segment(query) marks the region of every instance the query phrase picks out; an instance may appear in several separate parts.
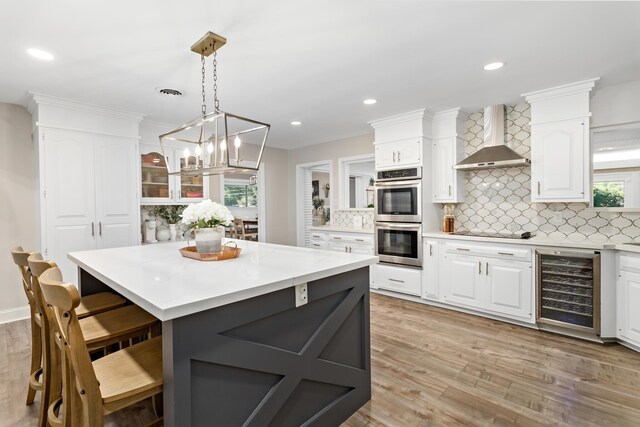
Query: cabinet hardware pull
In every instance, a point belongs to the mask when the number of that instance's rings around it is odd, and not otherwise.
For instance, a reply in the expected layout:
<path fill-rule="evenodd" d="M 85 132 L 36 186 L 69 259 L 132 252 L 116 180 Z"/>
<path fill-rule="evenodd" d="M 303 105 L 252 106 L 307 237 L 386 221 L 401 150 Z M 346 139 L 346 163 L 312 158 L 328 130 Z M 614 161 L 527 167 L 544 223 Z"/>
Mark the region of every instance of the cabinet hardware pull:
<path fill-rule="evenodd" d="M 320 247 L 320 245 L 319 244 L 315 244 L 314 242 L 313 246 Z"/>
<path fill-rule="evenodd" d="M 403 280 L 393 279 L 394 278 L 389 278 L 389 281 L 401 283 L 406 283 Z"/>
<path fill-rule="evenodd" d="M 99 222 L 99 236 L 102 236 L 102 224 L 103 223 Z"/>
<path fill-rule="evenodd" d="M 335 237 L 331 237 L 334 239 L 341 240 L 341 237 L 333 236 Z"/>
<path fill-rule="evenodd" d="M 349 253 L 352 253 L 352 249 L 353 248 L 349 247 Z"/>
<path fill-rule="evenodd" d="M 448 187 L 449 196 L 453 195 L 452 194 L 452 187 L 450 184 Z"/>
<path fill-rule="evenodd" d="M 433 256 L 432 245 L 433 244 L 429 244 L 429 252 L 430 256 Z"/>
<path fill-rule="evenodd" d="M 482 270 L 482 265 L 480 260 L 479 262 L 479 274 L 480 274 L 482 273 L 481 268 Z"/>
<path fill-rule="evenodd" d="M 398 162 L 400 162 L 400 151 L 398 151 L 397 154 Z"/>
<path fill-rule="evenodd" d="M 486 262 L 485 272 L 488 277 L 489 269 L 489 264 L 490 263 Z"/>
<path fill-rule="evenodd" d="M 513 253 L 499 252 L 497 253 L 500 255 L 507 255 L 511 256 L 515 255 Z"/>
<path fill-rule="evenodd" d="M 393 155 L 393 161 L 395 164 L 396 160 L 396 153 L 394 150 Z"/>
<path fill-rule="evenodd" d="M 173 199 L 173 190 L 171 190 L 170 193 L 170 198 Z"/>
<path fill-rule="evenodd" d="M 347 249 L 349 248 L 345 247 L 345 253 L 347 253 Z"/>
<path fill-rule="evenodd" d="M 464 248 L 456 248 L 457 250 L 462 251 L 470 251 L 470 249 Z"/>
<path fill-rule="evenodd" d="M 354 239 L 359 242 L 364 242 L 364 240 L 362 239 Z"/>
<path fill-rule="evenodd" d="M 541 191 L 541 184 L 539 180 L 537 183 L 537 194 L 540 195 Z"/>
<path fill-rule="evenodd" d="M 92 222 L 91 225 L 91 229 L 92 237 L 95 237 L 95 231 L 94 222 Z"/>

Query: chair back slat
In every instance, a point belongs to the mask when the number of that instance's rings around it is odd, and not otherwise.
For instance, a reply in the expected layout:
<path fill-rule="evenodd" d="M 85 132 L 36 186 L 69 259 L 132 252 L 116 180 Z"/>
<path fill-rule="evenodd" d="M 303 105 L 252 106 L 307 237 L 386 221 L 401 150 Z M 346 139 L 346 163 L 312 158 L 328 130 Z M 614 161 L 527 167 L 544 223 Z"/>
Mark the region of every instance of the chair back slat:
<path fill-rule="evenodd" d="M 29 269 L 28 258 L 32 253 L 24 251 L 22 247 L 19 246 L 12 249 L 11 252 L 14 263 L 16 264 L 20 272 L 22 279 L 22 284 L 30 306 L 31 306 L 35 309 L 35 304 L 33 292 L 31 286 L 31 274 Z"/>
<path fill-rule="evenodd" d="M 35 302 L 37 312 L 42 314 L 51 326 L 54 321 L 51 317 L 51 313 L 47 313 L 50 311 L 44 301 L 39 280 L 39 278 L 45 271 L 58 265 L 54 262 L 49 260 L 43 260 L 41 253 L 32 253 L 28 258 L 28 263 L 31 276 L 31 289 Z"/>
<path fill-rule="evenodd" d="M 75 310 L 80 302 L 80 295 L 74 284 L 62 282 L 62 276 L 58 267 L 46 269 L 39 277 L 39 283 L 45 303 L 52 307 L 56 328 L 59 332 L 64 343 L 65 358 L 71 363 L 71 370 L 75 380 L 71 384 L 76 388 L 75 392 L 79 393 L 83 406 L 102 404 L 102 399 L 95 373 Z"/>

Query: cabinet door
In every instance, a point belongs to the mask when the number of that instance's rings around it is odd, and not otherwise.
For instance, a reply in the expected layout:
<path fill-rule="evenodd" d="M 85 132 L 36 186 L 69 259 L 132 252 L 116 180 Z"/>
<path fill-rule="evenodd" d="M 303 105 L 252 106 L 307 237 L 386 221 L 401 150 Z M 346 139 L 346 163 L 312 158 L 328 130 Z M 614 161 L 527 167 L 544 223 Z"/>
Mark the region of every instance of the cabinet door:
<path fill-rule="evenodd" d="M 175 200 L 179 203 L 193 203 L 201 201 L 206 198 L 208 198 L 208 177 L 198 176 L 178 176 L 175 177 L 177 193 L 175 196 Z M 183 152 L 180 150 L 176 150 L 176 160 L 181 170 L 185 169 L 188 166 L 194 167 L 196 164 L 196 156 L 190 156 L 187 160 L 184 156 Z"/>
<path fill-rule="evenodd" d="M 97 248 L 106 248 L 136 245 L 139 239 L 139 209 L 136 194 L 136 141 L 109 137 L 95 137 L 95 184 L 97 235 Z"/>
<path fill-rule="evenodd" d="M 585 136 L 585 121 L 581 119 L 536 125 L 532 125 L 532 201 L 589 201 L 590 195 L 587 190 L 586 163 L 588 161 L 588 149 Z"/>
<path fill-rule="evenodd" d="M 624 339 L 629 341 L 636 345 L 640 346 L 640 274 L 632 272 L 622 271 L 621 276 L 623 297 L 619 299 L 620 305 L 618 309 L 622 312 L 620 317 L 622 321 L 622 325 L 620 325 L 621 333 Z"/>
<path fill-rule="evenodd" d="M 44 157 L 45 215 L 44 245 L 45 257 L 54 260 L 61 269 L 65 281 L 77 283 L 77 268 L 67 257 L 67 252 L 95 249 L 96 245 L 95 235 L 97 231 L 95 222 L 94 147 L 92 136 L 84 133 L 46 128 L 43 132 Z"/>
<path fill-rule="evenodd" d="M 484 265 L 481 259 L 477 257 L 451 254 L 448 254 L 443 257 L 443 269 L 440 274 L 441 282 L 443 289 L 443 296 L 446 302 L 454 304 L 478 308 L 483 308 L 485 305 L 481 285 Z"/>
<path fill-rule="evenodd" d="M 380 169 L 385 168 L 392 167 L 396 166 L 397 156 L 396 149 L 396 145 L 393 141 L 388 143 L 380 143 L 375 145 L 375 159 L 376 169 Z"/>
<path fill-rule="evenodd" d="M 430 299 L 438 299 L 439 295 L 438 276 L 438 242 L 433 240 L 423 240 L 423 273 L 422 277 L 423 281 L 422 286 L 423 298 Z"/>
<path fill-rule="evenodd" d="M 487 304 L 486 308 L 494 312 L 510 317 L 516 317 L 526 319 L 532 319 L 532 277 L 530 265 L 531 264 L 513 261 L 490 259 L 483 259 L 484 265 L 485 284 L 483 285 Z"/>
<path fill-rule="evenodd" d="M 169 187 L 173 177 L 169 177 L 166 165 L 166 159 L 162 154 L 158 146 L 154 146 L 140 145 L 141 167 L 141 204 L 168 204 L 172 202 L 172 193 L 173 189 Z"/>
<path fill-rule="evenodd" d="M 455 159 L 454 150 L 455 138 L 448 138 L 435 141 L 432 146 L 432 154 L 433 152 L 432 164 L 433 202 L 445 202 L 455 200 L 454 181 L 454 172 L 453 168 Z"/>
<path fill-rule="evenodd" d="M 396 165 L 406 167 L 404 166 L 421 165 L 422 144 L 421 140 L 417 138 L 396 143 Z"/>

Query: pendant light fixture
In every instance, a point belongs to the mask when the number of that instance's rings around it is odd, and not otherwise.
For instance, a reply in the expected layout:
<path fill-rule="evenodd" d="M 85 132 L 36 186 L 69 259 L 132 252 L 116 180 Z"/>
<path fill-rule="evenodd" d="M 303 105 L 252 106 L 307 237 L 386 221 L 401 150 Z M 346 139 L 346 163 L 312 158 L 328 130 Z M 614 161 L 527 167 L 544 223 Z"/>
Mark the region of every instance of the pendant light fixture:
<path fill-rule="evenodd" d="M 211 32 L 210 31 L 191 47 L 191 51 L 199 54 L 201 58 L 201 76 L 202 102 L 200 115 L 186 124 L 159 136 L 162 153 L 165 157 L 169 175 L 195 176 L 222 175 L 232 173 L 254 173 L 259 167 L 270 128 L 269 124 L 243 117 L 220 110 L 217 89 L 217 50 L 226 44 L 226 39 Z M 205 71 L 206 58 L 213 55 L 213 111 L 207 114 L 205 83 L 206 69 Z M 187 145 L 182 152 L 182 158 L 177 163 L 168 157 L 176 143 Z"/>

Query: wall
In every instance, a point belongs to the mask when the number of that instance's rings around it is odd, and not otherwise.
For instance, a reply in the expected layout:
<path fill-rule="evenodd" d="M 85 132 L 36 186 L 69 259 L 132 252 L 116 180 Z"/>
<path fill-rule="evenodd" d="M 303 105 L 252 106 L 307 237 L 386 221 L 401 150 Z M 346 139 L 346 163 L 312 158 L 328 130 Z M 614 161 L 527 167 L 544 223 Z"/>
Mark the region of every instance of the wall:
<path fill-rule="evenodd" d="M 640 80 L 624 83 L 598 88 L 597 84 L 591 99 L 590 105 L 592 114 L 591 126 L 594 127 L 640 121 Z"/>
<path fill-rule="evenodd" d="M 339 208 L 338 190 L 338 159 L 344 157 L 354 156 L 374 153 L 373 141 L 374 137 L 373 133 L 366 135 L 328 142 L 320 144 L 294 149 L 288 151 L 288 178 L 289 186 L 287 196 L 288 216 L 289 220 L 288 229 L 288 244 L 292 245 L 296 245 L 296 165 L 327 160 L 331 161 L 333 169 L 332 171 L 330 196 L 331 200 L 331 206 L 335 209 Z"/>
<path fill-rule="evenodd" d="M 9 253 L 12 247 L 20 245 L 27 251 L 38 251 L 38 237 L 39 233 L 38 206 L 37 159 L 31 136 L 31 114 L 23 107 L 11 104 L 0 103 L 0 173 L 0 200 L 4 201 L 0 214 L 0 272 L 2 272 L 0 280 L 0 323 L 30 316 L 21 282 L 21 277 Z"/>
<path fill-rule="evenodd" d="M 597 212 L 584 203 L 530 203 L 530 167 L 511 168 L 469 171 L 465 172 L 465 202 L 455 205 L 456 229 L 495 232 L 510 232 L 535 231 L 540 236 L 559 240 L 567 238 L 577 241 L 589 240 L 598 241 L 610 240 L 618 242 L 630 241 L 640 237 L 640 214 Z M 523 156 L 530 158 L 530 108 L 527 103 L 507 107 L 506 122 L 506 140 L 511 148 Z M 483 145 L 483 111 L 470 114 L 465 123 L 465 152 L 468 156 Z"/>

